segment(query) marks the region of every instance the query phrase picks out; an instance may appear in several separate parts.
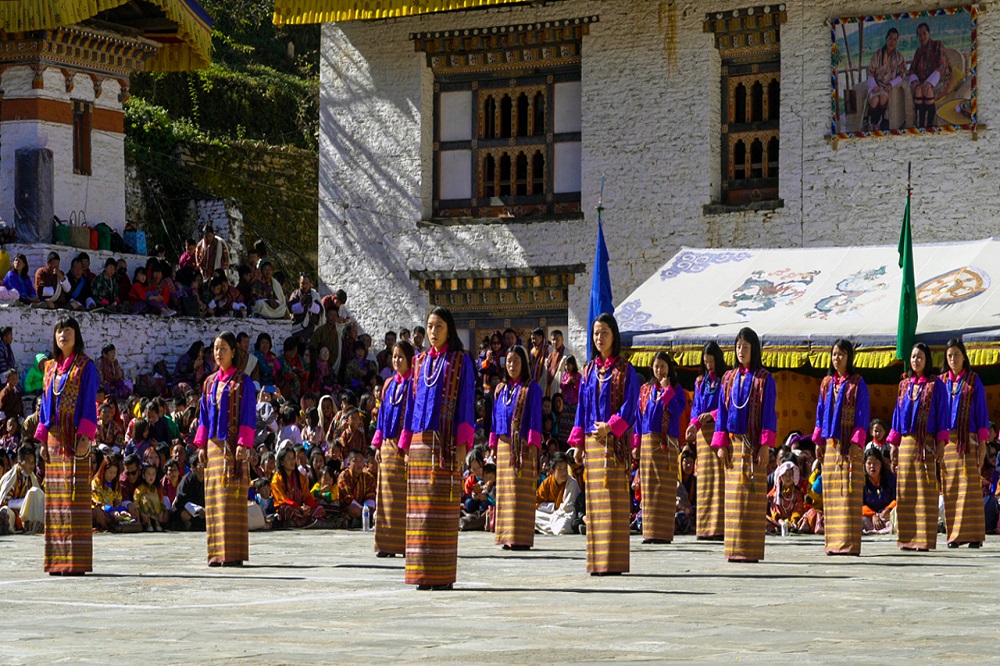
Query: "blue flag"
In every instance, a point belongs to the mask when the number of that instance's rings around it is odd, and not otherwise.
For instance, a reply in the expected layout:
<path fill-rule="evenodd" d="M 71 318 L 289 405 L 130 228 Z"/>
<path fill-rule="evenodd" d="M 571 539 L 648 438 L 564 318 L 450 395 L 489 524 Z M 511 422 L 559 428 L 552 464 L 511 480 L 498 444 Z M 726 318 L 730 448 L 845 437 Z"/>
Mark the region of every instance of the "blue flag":
<path fill-rule="evenodd" d="M 613 314 L 614 310 L 610 276 L 608 266 L 609 256 L 604 237 L 600 211 L 598 211 L 598 233 L 595 253 L 589 309 L 587 331 L 587 358 L 590 362 L 591 339 L 593 323 L 600 314 L 604 313 Z"/>

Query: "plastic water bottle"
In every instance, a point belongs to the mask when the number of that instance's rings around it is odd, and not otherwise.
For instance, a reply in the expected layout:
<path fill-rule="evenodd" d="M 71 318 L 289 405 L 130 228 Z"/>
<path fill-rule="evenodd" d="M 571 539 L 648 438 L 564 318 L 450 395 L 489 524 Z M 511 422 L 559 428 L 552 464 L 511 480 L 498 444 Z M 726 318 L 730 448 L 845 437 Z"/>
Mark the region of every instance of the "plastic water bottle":
<path fill-rule="evenodd" d="M 362 516 L 362 527 L 364 532 L 371 532 L 371 512 L 370 507 L 366 505 L 363 509 Z"/>
<path fill-rule="evenodd" d="M 781 520 L 780 523 L 781 536 L 785 537 L 789 536 L 789 526 L 787 520 Z"/>

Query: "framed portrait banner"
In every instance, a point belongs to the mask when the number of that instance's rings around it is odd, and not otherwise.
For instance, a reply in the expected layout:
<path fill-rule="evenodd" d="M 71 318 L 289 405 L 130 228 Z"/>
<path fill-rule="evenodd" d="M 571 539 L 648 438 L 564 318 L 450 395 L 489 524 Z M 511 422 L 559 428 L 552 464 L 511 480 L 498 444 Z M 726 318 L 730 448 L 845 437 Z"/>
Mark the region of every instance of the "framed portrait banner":
<path fill-rule="evenodd" d="M 834 139 L 977 130 L 977 5 L 951 8 L 886 15 L 841 17 L 831 20 L 831 135 Z"/>

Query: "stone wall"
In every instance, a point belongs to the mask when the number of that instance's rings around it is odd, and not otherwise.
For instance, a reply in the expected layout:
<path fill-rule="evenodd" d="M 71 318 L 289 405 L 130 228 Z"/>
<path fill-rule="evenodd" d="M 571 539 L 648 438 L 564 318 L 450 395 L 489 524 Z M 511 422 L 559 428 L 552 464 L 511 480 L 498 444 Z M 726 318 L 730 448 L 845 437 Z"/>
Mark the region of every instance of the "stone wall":
<path fill-rule="evenodd" d="M 287 320 L 274 321 L 255 318 L 245 319 L 218 318 L 202 319 L 183 317 L 163 318 L 150 316 L 73 313 L 63 310 L 46 310 L 21 307 L 0 307 L 0 326 L 11 326 L 14 330 L 13 350 L 22 373 L 30 367 L 36 354 L 51 352 L 54 322 L 61 316 L 71 313 L 79 321 L 86 346 L 86 353 L 93 358 L 99 357 L 101 347 L 108 342 L 115 344 L 118 358 L 125 373 L 132 378 L 149 371 L 158 360 L 165 359 L 172 372 L 178 358 L 198 339 L 209 345 L 218 333 L 227 330 L 237 333 L 245 330 L 254 341 L 258 333 L 268 332 L 279 349 L 283 340 L 291 334 L 291 322 Z"/>
<path fill-rule="evenodd" d="M 570 290 L 570 346 L 582 348 L 596 227 L 593 206 L 605 175 L 605 228 L 615 300 L 619 302 L 681 247 L 849 245 L 896 242 L 905 199 L 906 162 L 914 165 L 913 232 L 917 243 L 992 236 L 1000 209 L 995 180 L 988 176 L 1000 156 L 1000 143 L 988 129 L 975 142 L 969 133 L 845 141 L 836 149 L 828 142 L 830 103 L 830 28 L 823 22 L 833 16 L 897 12 L 938 7 L 941 3 L 921 1 L 795 0 L 785 3 L 788 21 L 781 29 L 781 115 L 780 194 L 785 206 L 775 211 L 705 215 L 703 209 L 719 191 L 720 58 L 702 24 L 706 13 L 750 6 L 748 2 L 568 0 L 543 6 L 452 13 L 386 22 L 324 24 L 321 70 L 320 203 L 320 260 L 322 281 L 331 288 L 345 287 L 361 325 L 370 330 L 412 325 L 425 317 L 426 301 L 409 271 L 536 267 L 584 263 L 589 267 Z M 421 225 L 431 197 L 431 126 L 433 79 L 422 53 L 416 53 L 408 33 L 526 23 L 593 15 L 601 17 L 582 42 L 582 186 L 585 221 L 451 226 Z M 979 20 L 979 121 L 990 126 L 999 100 L 996 79 L 1000 18 L 985 5 Z"/>
<path fill-rule="evenodd" d="M 65 272 L 69 271 L 72 259 L 82 252 L 86 252 L 91 260 L 91 272 L 100 273 L 107 258 L 125 259 L 128 265 L 130 278 L 136 268 L 141 265 L 145 267 L 148 257 L 138 255 L 96 250 L 86 250 L 68 246 L 49 244 L 19 244 L 15 243 L 6 246 L 12 262 L 16 254 L 24 254 L 29 266 L 29 273 L 33 276 L 37 269 L 47 264 L 48 253 L 55 251 L 60 255 L 60 268 Z"/>

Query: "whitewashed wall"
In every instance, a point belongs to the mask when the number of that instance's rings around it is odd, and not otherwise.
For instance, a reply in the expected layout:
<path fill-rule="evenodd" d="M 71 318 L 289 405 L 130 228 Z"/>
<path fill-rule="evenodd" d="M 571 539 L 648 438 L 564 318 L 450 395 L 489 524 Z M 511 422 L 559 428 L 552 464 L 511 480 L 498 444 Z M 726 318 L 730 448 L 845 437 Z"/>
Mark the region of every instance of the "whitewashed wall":
<path fill-rule="evenodd" d="M 387 327 L 411 326 L 425 317 L 426 300 L 408 271 L 588 264 L 588 270 L 570 290 L 570 345 L 579 349 L 584 337 L 579 321 L 586 319 L 596 221 L 594 209 L 602 175 L 607 176 L 605 226 L 617 303 L 683 245 L 765 247 L 891 243 L 897 238 L 904 202 L 907 159 L 914 163 L 913 229 L 918 242 L 994 236 L 1000 207 L 995 169 L 1000 153 L 996 130 L 983 131 L 975 142 L 968 133 L 842 142 L 836 151 L 824 138 L 829 130 L 830 31 L 823 21 L 834 16 L 907 11 L 947 5 L 920 1 L 795 0 L 786 3 L 788 20 L 781 28 L 782 62 L 780 194 L 786 205 L 778 211 L 705 216 L 701 210 L 718 192 L 719 56 L 701 25 L 707 12 L 751 6 L 745 1 L 568 0 L 545 6 L 444 14 L 393 21 L 324 24 L 321 72 L 320 200 L 320 271 L 327 288 L 346 288 L 360 324 L 377 335 Z M 436 227 L 416 224 L 430 209 L 432 76 L 407 34 L 415 32 L 524 23 L 597 14 L 600 18 L 583 42 L 582 89 L 584 222 Z M 987 1 L 979 23 L 979 122 L 993 126 L 998 103 L 997 72 L 1000 18 Z"/>
<path fill-rule="evenodd" d="M 47 148 L 53 152 L 54 214 L 62 219 L 68 219 L 72 211 L 84 211 L 91 226 L 103 222 L 121 232 L 125 221 L 124 134 L 96 130 L 92 131 L 92 176 L 84 176 L 73 173 L 72 125 L 46 122 L 12 120 L 4 122 L 0 131 L 0 217 L 12 225 L 14 219 L 13 195 L 15 151 L 22 148 Z M 44 75 L 44 89 L 32 89 L 33 72 L 27 65 L 8 68 L 0 77 L 0 85 L 6 98 L 43 98 L 63 101 L 80 100 L 94 102 L 96 108 L 121 111 L 122 105 L 118 101 L 121 85 L 113 79 L 104 79 L 100 98 L 96 97 L 92 78 L 83 74 L 76 74 L 72 92 L 66 92 L 64 76 L 58 68 L 48 68 Z"/>
<path fill-rule="evenodd" d="M 99 358 L 102 345 L 110 342 L 116 345 L 117 357 L 125 373 L 131 377 L 151 371 L 152 366 L 161 359 L 166 360 L 171 373 L 177 360 L 195 341 L 200 340 L 208 344 L 222 331 L 247 332 L 254 342 L 258 333 L 265 332 L 270 334 L 279 351 L 283 342 L 292 332 L 290 321 L 274 321 L 255 318 L 245 319 L 217 318 L 206 319 L 182 317 L 164 318 L 152 316 L 96 314 L 61 310 L 46 310 L 21 307 L 0 307 L 0 326 L 11 326 L 14 331 L 13 351 L 22 373 L 32 365 L 36 354 L 51 352 L 54 322 L 61 316 L 71 313 L 80 324 L 88 356 L 94 359 Z"/>

